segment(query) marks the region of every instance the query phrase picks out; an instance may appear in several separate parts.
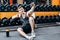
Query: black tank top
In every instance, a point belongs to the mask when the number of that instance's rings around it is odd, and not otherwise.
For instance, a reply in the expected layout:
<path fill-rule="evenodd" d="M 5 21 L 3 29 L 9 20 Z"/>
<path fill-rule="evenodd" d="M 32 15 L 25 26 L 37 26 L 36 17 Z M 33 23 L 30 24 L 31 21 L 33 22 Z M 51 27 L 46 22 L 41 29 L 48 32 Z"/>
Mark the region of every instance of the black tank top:
<path fill-rule="evenodd" d="M 26 16 L 24 19 L 21 14 L 20 20 L 22 23 L 22 27 L 29 25 L 30 25 L 29 20 L 30 19 Z"/>

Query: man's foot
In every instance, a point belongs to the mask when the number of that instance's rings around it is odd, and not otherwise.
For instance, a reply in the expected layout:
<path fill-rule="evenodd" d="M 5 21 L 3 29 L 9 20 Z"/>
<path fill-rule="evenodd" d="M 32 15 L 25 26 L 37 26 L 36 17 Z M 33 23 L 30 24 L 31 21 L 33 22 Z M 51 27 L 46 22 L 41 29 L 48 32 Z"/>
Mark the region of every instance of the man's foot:
<path fill-rule="evenodd" d="M 33 40 L 33 36 L 29 36 L 28 39 L 29 40 Z"/>
<path fill-rule="evenodd" d="M 35 37 L 36 36 L 34 32 L 32 32 L 31 35 L 33 37 Z"/>

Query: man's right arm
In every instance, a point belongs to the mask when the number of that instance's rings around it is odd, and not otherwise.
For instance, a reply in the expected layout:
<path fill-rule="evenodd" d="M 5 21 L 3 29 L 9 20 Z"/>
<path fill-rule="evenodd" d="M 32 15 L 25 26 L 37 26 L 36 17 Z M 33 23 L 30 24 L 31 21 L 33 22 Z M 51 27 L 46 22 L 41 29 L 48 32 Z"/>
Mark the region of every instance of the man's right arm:
<path fill-rule="evenodd" d="M 20 14 L 19 14 L 12 16 L 12 19 L 19 18 L 20 16 Z"/>

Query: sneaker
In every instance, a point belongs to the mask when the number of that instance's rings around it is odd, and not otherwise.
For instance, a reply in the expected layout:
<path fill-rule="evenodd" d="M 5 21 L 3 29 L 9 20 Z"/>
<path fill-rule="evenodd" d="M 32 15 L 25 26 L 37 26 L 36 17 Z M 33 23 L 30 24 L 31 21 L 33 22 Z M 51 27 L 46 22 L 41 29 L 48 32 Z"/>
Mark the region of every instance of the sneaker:
<path fill-rule="evenodd" d="M 33 40 L 33 36 L 29 36 L 28 39 L 29 40 Z"/>
<path fill-rule="evenodd" d="M 35 37 L 36 36 L 34 32 L 32 32 L 31 35 L 33 37 Z"/>

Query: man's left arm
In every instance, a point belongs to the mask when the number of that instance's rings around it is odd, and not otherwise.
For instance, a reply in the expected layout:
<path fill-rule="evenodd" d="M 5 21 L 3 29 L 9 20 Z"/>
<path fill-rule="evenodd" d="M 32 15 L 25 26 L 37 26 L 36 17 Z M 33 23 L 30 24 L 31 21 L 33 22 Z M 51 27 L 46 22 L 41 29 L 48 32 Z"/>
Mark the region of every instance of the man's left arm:
<path fill-rule="evenodd" d="M 32 7 L 27 13 L 28 15 L 33 13 L 35 8 L 35 6 L 34 2 L 30 4 Z"/>

